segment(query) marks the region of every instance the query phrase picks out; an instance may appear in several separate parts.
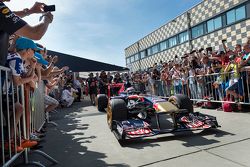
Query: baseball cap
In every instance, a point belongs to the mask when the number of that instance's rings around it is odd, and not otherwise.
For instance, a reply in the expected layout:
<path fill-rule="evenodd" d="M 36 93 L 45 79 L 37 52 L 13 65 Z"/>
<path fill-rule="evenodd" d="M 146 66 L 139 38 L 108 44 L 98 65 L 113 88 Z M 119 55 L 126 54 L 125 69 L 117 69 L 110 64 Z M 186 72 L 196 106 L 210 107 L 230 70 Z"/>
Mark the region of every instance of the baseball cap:
<path fill-rule="evenodd" d="M 49 64 L 48 61 L 45 60 L 42 55 L 36 52 L 35 52 L 34 56 L 37 60 L 37 62 L 43 65 L 48 65 Z"/>
<path fill-rule="evenodd" d="M 38 50 L 38 48 L 36 44 L 30 39 L 25 37 L 21 37 L 17 39 L 16 42 L 16 48 L 19 49 L 29 49 Z"/>

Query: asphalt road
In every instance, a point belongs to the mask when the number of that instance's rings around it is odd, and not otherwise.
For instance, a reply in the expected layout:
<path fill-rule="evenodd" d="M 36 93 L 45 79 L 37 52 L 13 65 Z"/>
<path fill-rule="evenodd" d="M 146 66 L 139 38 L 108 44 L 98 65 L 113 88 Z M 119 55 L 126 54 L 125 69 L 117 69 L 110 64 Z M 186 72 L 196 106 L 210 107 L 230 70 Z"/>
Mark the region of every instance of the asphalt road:
<path fill-rule="evenodd" d="M 39 161 L 47 166 L 64 167 L 81 167 L 85 166 L 92 167 L 98 166 L 102 167 L 107 166 L 124 167 L 128 166 L 153 167 L 167 166 L 168 167 L 180 167 L 178 166 L 192 167 L 250 167 L 250 112 L 246 113 L 226 113 L 222 111 L 197 109 L 195 110 L 216 116 L 221 127 L 219 129 L 193 133 L 189 132 L 174 134 L 167 134 L 139 140 L 126 141 L 122 147 L 109 129 L 106 123 L 106 113 L 98 112 L 96 107 L 92 106 L 88 100 L 84 100 L 83 102 L 75 103 L 73 107 L 65 109 L 59 110 L 59 113 L 52 114 L 51 119 L 59 124 L 57 128 L 51 125 L 47 126 L 47 135 L 42 143 L 44 151 L 54 158 L 59 161 L 59 165 L 53 165 L 48 161 L 40 156 L 31 155 L 29 159 Z"/>

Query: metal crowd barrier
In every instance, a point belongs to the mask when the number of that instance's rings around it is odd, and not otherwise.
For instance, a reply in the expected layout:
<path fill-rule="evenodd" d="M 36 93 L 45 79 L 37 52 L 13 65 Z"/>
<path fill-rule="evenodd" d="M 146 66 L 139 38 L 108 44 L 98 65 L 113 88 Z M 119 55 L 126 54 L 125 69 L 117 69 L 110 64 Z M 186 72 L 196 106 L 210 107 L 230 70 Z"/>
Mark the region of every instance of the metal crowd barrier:
<path fill-rule="evenodd" d="M 249 97 L 250 93 L 249 86 L 249 68 L 242 68 L 239 73 L 239 74 L 234 73 L 236 72 L 231 72 L 215 73 L 204 75 L 200 75 L 193 77 L 189 77 L 188 79 L 188 83 L 186 86 L 186 93 L 182 88 L 181 93 L 187 94 L 191 100 L 196 101 L 208 101 L 221 103 L 226 102 L 232 103 L 245 104 L 249 105 L 250 104 Z"/>
<path fill-rule="evenodd" d="M 1 81 L 0 86 L 0 94 L 1 98 L 0 103 L 0 118 L 1 144 L 0 149 L 1 147 L 1 154 L 0 152 L 1 158 L 0 165 L 6 167 L 13 163 L 23 152 L 24 154 L 24 161 L 27 157 L 27 150 L 20 148 L 22 140 L 21 136 L 26 137 L 26 128 L 24 107 L 24 89 L 23 85 L 17 87 L 13 85 L 11 74 L 11 69 L 0 66 L 0 77 Z M 17 117 L 17 112 L 22 112 L 22 116 L 19 121 Z M 17 104 L 23 104 L 21 109 L 20 107 L 22 106 Z M 18 114 L 21 115 L 21 113 Z"/>
<path fill-rule="evenodd" d="M 169 97 L 175 94 L 185 94 L 192 100 L 198 102 L 206 101 L 222 103 L 225 102 L 250 105 L 249 96 L 250 98 L 250 77 L 249 79 L 250 71 L 250 67 L 243 67 L 240 71 L 238 80 L 234 86 L 236 87 L 230 92 L 234 92 L 240 96 L 234 99 L 232 95 L 229 94 L 227 99 L 227 92 L 229 92 L 227 88 L 232 85 L 235 77 L 236 76 L 234 72 L 215 73 L 203 75 L 197 75 L 194 77 L 187 77 L 185 81 L 181 80 L 180 79 L 180 83 L 176 88 L 173 80 L 171 86 L 167 86 L 167 85 L 162 83 L 162 89 L 163 93 L 165 97 Z M 153 87 L 152 89 L 149 85 L 145 85 L 145 92 L 151 94 L 158 95 L 156 90 L 152 91 Z M 143 93 L 137 83 L 133 83 L 133 87 L 137 90 L 141 91 Z"/>
<path fill-rule="evenodd" d="M 32 151 L 28 148 L 22 148 L 21 146 L 22 140 L 30 139 L 30 134 L 40 130 L 45 123 L 44 102 L 44 85 L 39 85 L 37 89 L 32 93 L 29 91 L 29 87 L 24 85 L 18 86 L 14 86 L 11 75 L 11 70 L 8 68 L 0 66 L 0 98 L 1 96 L 0 105 L 0 156 L 0 166 L 7 167 L 11 166 L 19 157 L 23 158 L 23 163 L 28 164 L 44 167 L 40 162 L 30 161 L 28 159 L 28 153 L 36 153 L 43 156 L 48 160 L 55 164 L 59 163 L 54 159 L 45 153 L 39 150 Z M 16 114 L 21 111 L 23 115 L 19 118 L 21 114 Z"/>

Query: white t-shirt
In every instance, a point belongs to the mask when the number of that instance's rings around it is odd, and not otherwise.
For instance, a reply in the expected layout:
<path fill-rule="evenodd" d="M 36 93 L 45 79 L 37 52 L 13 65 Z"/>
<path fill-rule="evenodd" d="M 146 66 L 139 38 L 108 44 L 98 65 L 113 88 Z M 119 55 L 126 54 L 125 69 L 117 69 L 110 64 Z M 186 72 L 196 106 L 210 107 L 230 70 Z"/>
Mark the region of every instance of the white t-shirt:
<path fill-rule="evenodd" d="M 74 84 L 75 88 L 81 88 L 81 84 L 79 80 L 74 80 Z"/>
<path fill-rule="evenodd" d="M 67 89 L 64 89 L 62 93 L 61 99 L 64 100 L 70 98 L 68 97 L 72 97 L 72 93 Z"/>
<path fill-rule="evenodd" d="M 21 57 L 18 53 L 11 53 L 13 54 L 8 54 L 7 59 L 8 66 L 9 66 L 12 72 L 12 75 L 16 76 L 20 76 L 24 74 L 25 72 L 23 61 Z"/>
<path fill-rule="evenodd" d="M 195 76 L 195 74 L 193 70 L 191 68 L 189 71 L 189 84 L 194 84 L 195 82 L 194 74 Z"/>

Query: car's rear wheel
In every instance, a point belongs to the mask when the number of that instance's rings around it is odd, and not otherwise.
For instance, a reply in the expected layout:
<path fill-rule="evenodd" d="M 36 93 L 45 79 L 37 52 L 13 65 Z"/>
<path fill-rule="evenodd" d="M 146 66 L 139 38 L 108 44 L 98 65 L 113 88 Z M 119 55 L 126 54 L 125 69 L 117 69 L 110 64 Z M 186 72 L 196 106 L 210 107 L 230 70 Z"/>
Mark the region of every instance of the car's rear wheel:
<path fill-rule="evenodd" d="M 180 109 L 186 109 L 189 111 L 187 112 L 192 112 L 194 111 L 193 107 L 192 102 L 188 97 L 188 96 L 181 94 L 177 94 L 175 95 L 170 97 L 168 101 L 172 103 L 178 107 Z"/>
<path fill-rule="evenodd" d="M 106 95 L 104 94 L 100 94 L 98 95 L 97 96 L 97 102 L 98 110 L 100 111 L 104 111 L 105 109 L 106 108 L 107 108 L 108 103 L 108 99 Z"/>
<path fill-rule="evenodd" d="M 127 119 L 128 112 L 127 110 L 127 106 L 124 100 L 122 99 L 111 99 L 110 103 L 108 107 L 107 118 L 108 125 L 112 131 L 113 130 L 114 130 L 116 125 L 113 123 L 116 121 L 122 121 Z"/>

